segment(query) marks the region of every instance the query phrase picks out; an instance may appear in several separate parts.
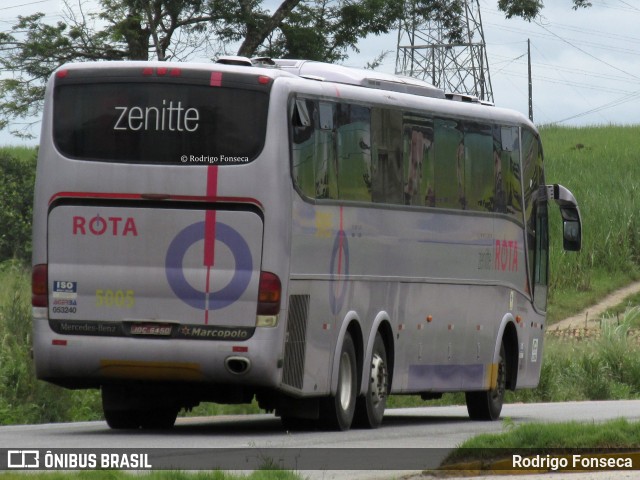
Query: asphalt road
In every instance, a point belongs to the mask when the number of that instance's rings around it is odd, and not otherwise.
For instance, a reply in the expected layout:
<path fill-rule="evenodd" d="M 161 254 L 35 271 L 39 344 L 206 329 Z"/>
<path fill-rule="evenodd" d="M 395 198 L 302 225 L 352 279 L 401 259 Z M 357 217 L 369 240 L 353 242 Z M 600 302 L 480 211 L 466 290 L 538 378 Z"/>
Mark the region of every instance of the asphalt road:
<path fill-rule="evenodd" d="M 295 451 L 296 470 L 311 478 L 333 479 L 372 478 L 392 478 L 418 471 L 425 467 L 436 467 L 448 451 L 474 435 L 487 432 L 501 432 L 504 428 L 503 422 L 471 422 L 464 407 L 424 407 L 419 408 L 387 410 L 381 428 L 374 430 L 352 430 L 345 432 L 299 431 L 292 432 L 283 430 L 278 419 L 270 415 L 262 415 L 179 418 L 174 429 L 166 431 L 113 431 L 103 422 L 90 422 L 0 427 L 0 448 L 13 449 L 111 449 L 222 449 L 221 466 L 225 467 L 225 461 L 231 462 L 232 470 L 247 470 L 253 467 L 242 460 L 233 463 L 234 454 L 243 459 L 248 452 L 255 452 L 258 460 L 267 458 L 291 468 L 286 452 Z M 512 404 L 503 406 L 502 418 L 508 418 L 516 424 L 528 422 L 556 422 L 572 420 L 587 422 L 599 422 L 620 417 L 640 421 L 640 401 L 604 401 L 537 404 Z M 173 460 L 184 470 L 184 455 L 198 455 L 202 450 L 182 451 L 186 454 L 173 455 Z M 417 451 L 412 449 L 426 449 L 420 453 L 425 459 L 426 465 L 418 466 L 407 460 L 415 457 Z M 155 458 L 153 466 L 164 465 L 161 459 Z M 211 450 L 207 450 L 206 459 L 211 460 Z"/>

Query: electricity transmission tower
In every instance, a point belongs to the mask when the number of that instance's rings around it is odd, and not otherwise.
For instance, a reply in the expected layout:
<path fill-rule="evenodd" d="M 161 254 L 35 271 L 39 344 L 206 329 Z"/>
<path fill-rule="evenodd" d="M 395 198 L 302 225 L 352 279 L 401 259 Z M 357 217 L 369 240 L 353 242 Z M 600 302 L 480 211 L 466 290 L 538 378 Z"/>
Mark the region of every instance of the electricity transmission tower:
<path fill-rule="evenodd" d="M 416 0 L 405 0 L 405 13 L 399 27 L 395 72 L 424 80 L 450 93 L 468 94 L 490 102 L 494 101 L 487 58 L 479 4 L 479 0 L 464 0 L 462 23 L 463 39 L 460 43 L 449 43 L 446 39 L 446 32 L 441 22 L 429 20 L 422 24 L 415 16 Z"/>

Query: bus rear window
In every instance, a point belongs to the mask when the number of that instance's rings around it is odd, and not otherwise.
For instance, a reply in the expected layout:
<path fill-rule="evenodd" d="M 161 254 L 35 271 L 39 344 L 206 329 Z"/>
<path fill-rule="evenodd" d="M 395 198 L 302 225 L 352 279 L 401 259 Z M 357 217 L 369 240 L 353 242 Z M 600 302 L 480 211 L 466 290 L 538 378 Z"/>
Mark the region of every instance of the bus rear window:
<path fill-rule="evenodd" d="M 268 92 L 259 90 L 186 84 L 139 82 L 108 82 L 104 83 L 77 83 L 57 86 L 54 95 L 54 138 L 57 148 L 68 158 L 110 162 L 189 165 L 206 164 L 235 164 L 246 163 L 254 159 L 262 149 L 265 137 L 268 102 Z"/>

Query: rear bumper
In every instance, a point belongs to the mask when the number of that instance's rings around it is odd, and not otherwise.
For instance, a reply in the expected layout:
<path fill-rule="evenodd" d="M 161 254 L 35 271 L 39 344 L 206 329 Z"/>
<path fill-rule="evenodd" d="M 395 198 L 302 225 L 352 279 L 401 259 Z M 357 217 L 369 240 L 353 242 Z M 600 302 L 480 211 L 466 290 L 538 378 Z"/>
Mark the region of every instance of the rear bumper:
<path fill-rule="evenodd" d="M 53 332 L 46 318 L 33 318 L 34 357 L 37 377 L 61 385 L 78 387 L 99 385 L 106 382 L 121 380 L 223 384 L 241 384 L 245 386 L 275 388 L 279 385 L 282 371 L 282 341 L 281 326 L 274 328 L 257 328 L 249 340 L 213 340 L 137 337 L 116 337 L 74 334 L 69 335 Z M 240 374 L 229 369 L 230 360 L 246 360 L 248 368 Z"/>

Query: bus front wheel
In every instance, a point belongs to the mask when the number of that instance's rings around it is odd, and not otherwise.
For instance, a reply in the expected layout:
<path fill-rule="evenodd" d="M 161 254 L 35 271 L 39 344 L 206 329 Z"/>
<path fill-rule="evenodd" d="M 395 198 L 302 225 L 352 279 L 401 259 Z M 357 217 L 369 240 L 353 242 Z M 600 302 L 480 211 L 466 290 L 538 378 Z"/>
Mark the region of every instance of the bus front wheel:
<path fill-rule="evenodd" d="M 351 335 L 347 332 L 345 335 L 339 359 L 338 374 L 338 386 L 335 396 L 331 396 L 323 399 L 321 403 L 321 419 L 324 425 L 331 429 L 344 431 L 349 429 L 353 421 L 356 403 L 357 385 L 357 363 L 355 347 Z"/>
<path fill-rule="evenodd" d="M 469 416 L 472 420 L 495 420 L 499 418 L 501 411 L 503 405 L 506 387 L 506 358 L 504 342 L 502 342 L 499 355 L 497 367 L 497 380 L 495 388 L 487 391 L 474 391 L 465 393 L 467 408 Z"/>

